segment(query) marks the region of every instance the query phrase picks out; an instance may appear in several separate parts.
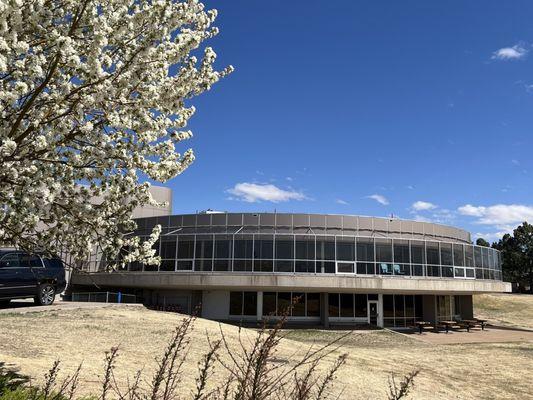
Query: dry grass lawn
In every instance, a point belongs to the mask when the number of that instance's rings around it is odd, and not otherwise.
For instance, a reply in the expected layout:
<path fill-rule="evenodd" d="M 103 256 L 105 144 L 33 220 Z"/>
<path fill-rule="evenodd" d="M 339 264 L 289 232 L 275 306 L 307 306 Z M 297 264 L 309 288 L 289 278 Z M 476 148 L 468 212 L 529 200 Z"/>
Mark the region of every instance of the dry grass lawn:
<path fill-rule="evenodd" d="M 524 295 L 510 294 L 487 294 L 483 295 L 478 295 L 474 296 L 474 314 L 479 318 L 485 318 L 495 324 L 510 326 L 530 328 L 533 329 L 533 295 L 523 294 Z"/>
<path fill-rule="evenodd" d="M 416 368 L 421 369 L 411 399 L 470 399 L 489 398 L 493 399 L 532 398 L 533 343 L 438 345 L 427 344 L 403 335 L 387 331 L 352 332 L 344 341 L 341 351 L 349 353 L 348 362 L 340 372 L 335 389 L 343 392 L 342 399 L 368 399 L 385 398 L 389 372 L 403 374 Z M 155 364 L 154 360 L 162 351 L 180 317 L 174 314 L 152 311 L 136 307 L 115 306 L 97 309 L 81 309 L 19 314 L 0 314 L 0 360 L 19 365 L 23 372 L 37 378 L 44 373 L 54 360 L 62 359 L 64 373 L 72 370 L 83 361 L 83 393 L 93 392 L 99 388 L 102 371 L 104 353 L 113 346 L 119 345 L 121 350 L 117 368 L 118 379 L 124 381 L 142 367 L 148 379 Z M 312 330 L 286 330 L 279 351 L 278 360 L 282 362 L 295 352 L 303 352 L 309 345 L 326 342 L 343 332 Z M 186 366 L 186 386 L 193 387 L 197 362 L 207 349 L 206 333 L 215 338 L 220 336 L 218 323 L 201 319 L 196 322 L 189 361 Z M 238 327 L 223 325 L 223 329 L 232 344 L 236 344 Z M 244 329 L 245 334 L 253 335 L 255 331 Z M 218 376 L 222 375 L 222 370 L 218 368 Z"/>

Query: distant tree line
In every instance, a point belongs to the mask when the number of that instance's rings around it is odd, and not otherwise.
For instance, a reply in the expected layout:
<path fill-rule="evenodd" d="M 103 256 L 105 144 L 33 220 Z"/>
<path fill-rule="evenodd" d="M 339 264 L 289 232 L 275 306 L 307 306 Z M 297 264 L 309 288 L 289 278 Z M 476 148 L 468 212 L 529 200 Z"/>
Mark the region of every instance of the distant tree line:
<path fill-rule="evenodd" d="M 514 229 L 513 234 L 506 234 L 497 242 L 492 243 L 491 247 L 500 251 L 502 255 L 502 269 L 504 281 L 517 283 L 519 291 L 533 293 L 533 225 L 526 222 Z M 489 247 L 490 245 L 486 240 L 479 238 L 476 242 L 477 245 Z"/>

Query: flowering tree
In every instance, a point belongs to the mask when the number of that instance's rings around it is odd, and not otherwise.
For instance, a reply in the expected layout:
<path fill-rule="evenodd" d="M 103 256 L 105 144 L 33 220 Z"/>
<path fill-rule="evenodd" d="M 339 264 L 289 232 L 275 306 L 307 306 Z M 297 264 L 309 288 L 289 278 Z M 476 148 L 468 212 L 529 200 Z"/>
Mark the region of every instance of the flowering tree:
<path fill-rule="evenodd" d="M 176 146 L 193 135 L 185 128 L 195 109 L 186 101 L 207 90 L 220 79 L 232 71 L 231 66 L 217 72 L 213 66 L 216 55 L 208 46 L 200 53 L 202 43 L 219 32 L 212 25 L 216 17 L 216 10 L 205 11 L 203 4 L 195 0 L 181 2 L 171 0 L 0 0 L 0 243 L 15 245 L 29 251 L 41 250 L 51 255 L 67 250 L 75 259 L 84 259 L 98 247 L 110 258 L 115 258 L 121 248 L 127 247 L 131 250 L 125 261 L 136 259 L 151 263 L 158 262 L 151 247 L 158 235 L 158 229 L 145 244 L 123 236 L 136 227 L 131 215 L 136 206 L 155 203 L 143 178 L 164 182 L 183 172 L 195 159 L 191 149 L 179 155 Z"/>

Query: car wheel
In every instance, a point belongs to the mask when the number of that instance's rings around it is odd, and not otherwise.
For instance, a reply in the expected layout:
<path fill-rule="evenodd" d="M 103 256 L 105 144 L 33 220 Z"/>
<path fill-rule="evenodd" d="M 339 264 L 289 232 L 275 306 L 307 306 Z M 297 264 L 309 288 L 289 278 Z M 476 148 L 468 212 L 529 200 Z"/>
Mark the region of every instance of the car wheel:
<path fill-rule="evenodd" d="M 36 295 L 35 300 L 36 304 L 41 305 L 50 305 L 54 302 L 55 296 L 55 289 L 53 285 L 46 283 L 39 285 L 37 296 Z"/>

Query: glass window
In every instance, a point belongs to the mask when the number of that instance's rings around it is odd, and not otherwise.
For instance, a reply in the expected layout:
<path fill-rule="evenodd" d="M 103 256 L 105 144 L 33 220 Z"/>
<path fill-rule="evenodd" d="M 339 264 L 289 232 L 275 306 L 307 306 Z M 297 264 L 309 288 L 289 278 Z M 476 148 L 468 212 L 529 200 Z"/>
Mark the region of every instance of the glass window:
<path fill-rule="evenodd" d="M 213 256 L 213 235 L 196 235 L 196 258 L 211 259 Z"/>
<path fill-rule="evenodd" d="M 275 249 L 276 247 L 275 257 L 277 260 L 282 259 L 294 259 L 294 236 L 289 236 L 275 235 Z"/>
<path fill-rule="evenodd" d="M 315 261 L 308 261 L 296 260 L 295 265 L 295 272 L 300 273 L 315 273 Z"/>
<path fill-rule="evenodd" d="M 422 241 L 411 241 L 410 246 L 411 244 L 411 263 L 416 264 L 424 264 L 426 263 L 425 250 L 425 243 Z"/>
<path fill-rule="evenodd" d="M 471 245 L 466 245 L 464 246 L 465 250 L 465 266 L 470 267 L 474 267 L 474 247 Z"/>
<path fill-rule="evenodd" d="M 353 318 L 354 314 L 354 298 L 353 294 L 349 294 L 344 293 L 340 294 L 340 316 L 343 317 L 348 317 Z"/>
<path fill-rule="evenodd" d="M 457 268 L 456 266 L 455 271 L 455 277 L 465 277 L 465 269 L 463 268 Z"/>
<path fill-rule="evenodd" d="M 394 304 L 393 295 L 383 295 L 383 310 L 384 318 L 393 318 L 394 316 Z"/>
<path fill-rule="evenodd" d="M 409 264 L 393 264 L 393 267 L 394 275 L 409 276 L 411 275 L 410 266 Z"/>
<path fill-rule="evenodd" d="M 381 262 L 392 262 L 392 241 L 388 239 L 375 239 L 376 257 L 376 261 Z"/>
<path fill-rule="evenodd" d="M 212 259 L 198 259 L 198 257 L 195 261 L 194 265 L 195 271 L 212 271 Z"/>
<path fill-rule="evenodd" d="M 251 260 L 235 259 L 233 262 L 233 271 L 252 271 L 252 265 L 253 261 Z"/>
<path fill-rule="evenodd" d="M 436 265 L 428 265 L 426 266 L 427 270 L 427 276 L 434 277 L 440 277 L 440 266 Z"/>
<path fill-rule="evenodd" d="M 243 301 L 243 296 L 242 292 L 230 292 L 230 310 L 229 314 L 232 315 L 238 316 L 242 315 Z"/>
<path fill-rule="evenodd" d="M 276 315 L 276 292 L 264 292 L 263 295 L 263 315 L 266 316 L 272 316 Z"/>
<path fill-rule="evenodd" d="M 178 237 L 178 258 L 181 259 L 190 259 L 194 258 L 194 236 L 190 236 L 184 235 Z"/>
<path fill-rule="evenodd" d="M 415 276 L 424 276 L 424 266 L 420 264 L 413 264 L 412 267 L 412 275 Z"/>
<path fill-rule="evenodd" d="M 231 260 L 227 259 L 215 259 L 213 263 L 213 270 L 216 271 L 227 271 L 231 270 L 230 263 L 231 265 Z"/>
<path fill-rule="evenodd" d="M 454 265 L 457 266 L 463 266 L 465 265 L 463 249 L 463 245 L 459 244 L 453 244 L 453 251 Z"/>
<path fill-rule="evenodd" d="M 410 243 L 406 240 L 395 240 L 393 241 L 394 247 L 394 262 L 397 263 L 410 263 L 409 244 Z"/>
<path fill-rule="evenodd" d="M 442 277 L 447 277 L 452 278 L 454 277 L 454 273 L 453 268 L 454 267 L 444 266 L 442 268 Z"/>
<path fill-rule="evenodd" d="M 287 312 L 290 316 L 291 298 L 291 292 L 278 292 L 277 295 L 277 315 L 283 315 Z"/>
<path fill-rule="evenodd" d="M 335 262 L 331 261 L 332 262 L 326 261 L 317 261 L 317 266 L 316 264 L 317 272 L 318 273 L 326 273 L 333 274 L 336 272 L 335 269 Z"/>
<path fill-rule="evenodd" d="M 249 316 L 256 315 L 257 313 L 257 293 L 255 292 L 243 292 L 243 315 Z"/>
<path fill-rule="evenodd" d="M 378 274 L 385 275 L 392 275 L 393 273 L 393 268 L 392 264 L 384 263 L 379 263 L 377 264 L 378 268 Z"/>
<path fill-rule="evenodd" d="M 329 315 L 331 317 L 338 317 L 339 315 L 339 294 L 337 293 L 329 293 L 328 295 Z"/>
<path fill-rule="evenodd" d="M 319 317 L 320 315 L 320 293 L 307 293 L 306 298 L 307 296 L 307 316 L 310 317 Z"/>
<path fill-rule="evenodd" d="M 292 273 L 294 269 L 294 261 L 284 260 L 275 260 L 275 266 L 274 264 L 275 272 L 285 272 Z"/>
<path fill-rule="evenodd" d="M 254 271 L 259 272 L 273 272 L 273 261 L 271 260 L 254 260 Z"/>
<path fill-rule="evenodd" d="M 482 247 L 482 254 L 483 268 L 488 269 L 489 267 L 489 259 L 488 257 L 489 249 L 485 247 Z"/>
<path fill-rule="evenodd" d="M 220 259 L 228 259 L 232 258 L 232 250 L 233 244 L 231 235 L 215 235 L 215 258 Z"/>
<path fill-rule="evenodd" d="M 18 254 L 12 253 L 3 256 L 0 261 L 0 268 L 18 268 L 20 267 L 20 263 Z"/>
<path fill-rule="evenodd" d="M 39 257 L 35 255 L 23 254 L 19 254 L 20 261 L 20 267 L 25 268 L 42 268 L 43 266 L 40 257 Z"/>
<path fill-rule="evenodd" d="M 474 246 L 474 254 L 475 266 L 479 268 L 483 267 L 482 266 L 482 256 L 481 247 L 477 246 Z"/>
<path fill-rule="evenodd" d="M 412 295 L 406 295 L 404 296 L 405 304 L 405 316 L 409 318 L 415 317 L 415 303 L 414 296 Z"/>
<path fill-rule="evenodd" d="M 404 318 L 405 316 L 404 303 L 404 296 L 402 295 L 394 295 L 394 302 L 395 318 Z"/>
<path fill-rule="evenodd" d="M 356 318 L 367 318 L 368 314 L 367 313 L 367 295 L 365 294 L 355 294 L 355 299 L 354 303 L 355 315 Z"/>
<path fill-rule="evenodd" d="M 337 265 L 337 272 L 340 273 L 354 273 L 354 263 L 348 263 L 338 262 Z"/>
<path fill-rule="evenodd" d="M 253 252 L 253 235 L 234 235 L 234 259 L 251 259 Z"/>
<path fill-rule="evenodd" d="M 274 243 L 273 236 L 269 235 L 254 235 L 255 242 L 254 249 L 254 259 L 273 259 L 273 245 Z"/>
<path fill-rule="evenodd" d="M 452 248 L 452 244 L 450 243 L 440 243 L 441 264 L 444 265 L 453 265 Z"/>
<path fill-rule="evenodd" d="M 297 316 L 304 317 L 305 315 L 305 294 L 303 293 L 297 293 L 293 292 L 292 295 L 293 308 L 292 309 L 292 316 Z"/>
<path fill-rule="evenodd" d="M 365 274 L 374 275 L 375 273 L 375 269 L 374 271 L 375 265 L 374 263 L 364 263 L 358 262 L 357 265 L 357 274 Z"/>
<path fill-rule="evenodd" d="M 162 260 L 160 266 L 160 271 L 167 271 L 165 272 L 175 271 L 175 259 L 171 259 L 173 260 Z"/>
<path fill-rule="evenodd" d="M 193 261 L 191 260 L 178 260 L 177 263 L 177 270 L 192 270 L 193 268 Z"/>
<path fill-rule="evenodd" d="M 440 264 L 439 250 L 439 246 L 438 242 L 426 242 L 426 254 L 427 264 L 431 264 L 438 265 Z"/>
<path fill-rule="evenodd" d="M 316 241 L 316 254 L 317 260 L 335 260 L 335 244 L 334 237 L 317 236 Z"/>
<path fill-rule="evenodd" d="M 177 236 L 162 236 L 161 239 L 161 258 L 164 259 L 174 259 L 176 258 L 176 254 Z"/>
<path fill-rule="evenodd" d="M 357 238 L 357 246 L 356 244 L 357 252 L 357 261 L 368 261 L 372 262 L 375 260 L 374 253 L 374 240 L 370 238 Z"/>
<path fill-rule="evenodd" d="M 336 255 L 338 260 L 343 261 L 355 261 L 355 240 L 352 236 L 351 238 L 347 237 L 343 237 L 337 236 L 336 241 L 336 247 L 337 251 Z"/>
<path fill-rule="evenodd" d="M 295 236 L 295 258 L 303 260 L 315 260 L 315 240 L 314 236 Z"/>
<path fill-rule="evenodd" d="M 466 277 L 470 278 L 474 278 L 475 276 L 475 272 L 473 268 L 467 268 L 466 267 L 465 272 Z"/>

